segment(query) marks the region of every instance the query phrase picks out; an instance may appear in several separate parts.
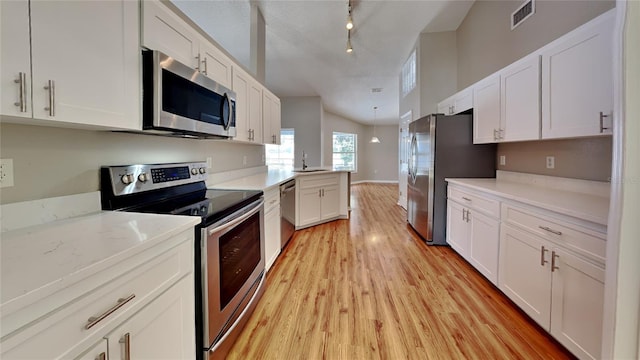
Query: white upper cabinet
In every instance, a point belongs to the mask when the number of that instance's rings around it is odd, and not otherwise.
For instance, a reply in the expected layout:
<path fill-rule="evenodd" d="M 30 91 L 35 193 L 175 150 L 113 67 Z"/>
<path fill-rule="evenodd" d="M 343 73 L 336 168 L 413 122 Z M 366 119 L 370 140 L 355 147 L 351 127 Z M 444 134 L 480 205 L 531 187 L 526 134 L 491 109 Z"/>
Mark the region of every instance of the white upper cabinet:
<path fill-rule="evenodd" d="M 231 88 L 232 82 L 232 61 L 219 49 L 175 13 L 159 2 L 149 1 L 143 1 L 142 27 L 142 46 L 154 50 L 160 51 L 174 58 L 184 64 L 192 67 L 227 88 Z"/>
<path fill-rule="evenodd" d="M 232 62 L 222 51 L 211 45 L 202 38 L 200 45 L 200 62 L 199 69 L 203 74 L 219 83 L 220 84 L 230 89 L 232 84 L 231 78 L 232 76 Z"/>
<path fill-rule="evenodd" d="M 540 55 L 534 54 L 516 62 L 501 71 L 501 107 L 502 125 L 498 132 L 499 141 L 512 141 L 535 140 L 540 139 Z"/>
<path fill-rule="evenodd" d="M 199 65 L 197 60 L 199 52 L 199 38 L 197 32 L 193 29 L 176 14 L 158 2 L 152 1 L 142 1 L 142 21 L 141 32 L 142 46 L 154 50 L 160 51 L 174 58 L 185 65 L 191 66 L 195 69 Z"/>
<path fill-rule="evenodd" d="M 2 85 L 0 93 L 0 114 L 32 118 L 31 93 L 30 49 L 29 30 L 29 3 L 25 1 L 1 1 L 0 6 L 0 35 L 1 39 L 0 64 L 0 77 Z"/>
<path fill-rule="evenodd" d="M 611 115 L 613 107 L 612 46 L 615 14 L 612 10 L 570 33 L 547 47 L 542 53 L 542 138 L 562 138 L 584 136 L 611 135 Z"/>
<path fill-rule="evenodd" d="M 446 115 L 452 115 L 460 113 L 466 111 L 470 109 L 474 106 L 473 91 L 472 86 L 463 90 L 444 100 L 437 105 L 437 112 L 442 113 Z"/>
<path fill-rule="evenodd" d="M 263 139 L 265 144 L 280 144 L 281 114 L 281 107 L 279 98 L 278 98 L 267 90 L 263 89 L 263 130 Z"/>
<path fill-rule="evenodd" d="M 262 94 L 262 86 L 255 81 L 252 77 L 240 68 L 234 65 L 233 70 L 233 79 L 232 83 L 234 92 L 236 92 L 236 126 L 237 134 L 234 140 L 262 143 L 263 141 L 262 129 L 263 125 Z"/>
<path fill-rule="evenodd" d="M 140 130 L 139 87 L 139 30 L 138 4 L 130 0 L 93 2 L 85 1 L 55 2 L 41 1 L 2 2 L 2 114 L 32 117 L 42 124 L 45 119 L 49 125 L 62 124 L 66 126 Z M 25 106 L 11 105 L 20 102 L 21 97 L 26 103 L 26 111 L 16 115 L 16 110 L 25 110 Z M 28 56 L 29 40 L 24 40 L 25 28 L 30 30 L 30 56 Z M 22 77 L 26 83 L 13 83 Z M 33 87 L 29 93 L 29 83 Z"/>
<path fill-rule="evenodd" d="M 473 140 L 474 144 L 489 143 L 498 141 L 499 137 L 499 129 L 504 126 L 501 123 L 501 105 L 500 98 L 501 94 L 500 89 L 500 74 L 489 77 L 477 83 L 473 88 L 474 106 L 473 113 L 474 131 Z"/>

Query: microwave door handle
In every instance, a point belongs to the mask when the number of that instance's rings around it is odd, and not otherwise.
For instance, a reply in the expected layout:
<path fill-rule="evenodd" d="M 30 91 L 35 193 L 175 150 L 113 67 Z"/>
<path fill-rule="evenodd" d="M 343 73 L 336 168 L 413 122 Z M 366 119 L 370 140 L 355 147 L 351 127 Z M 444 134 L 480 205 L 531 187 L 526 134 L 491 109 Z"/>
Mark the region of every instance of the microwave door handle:
<path fill-rule="evenodd" d="M 256 213 L 260 211 L 261 207 L 264 203 L 264 200 L 260 200 L 259 202 L 255 203 L 256 205 L 248 212 L 239 217 L 232 220 L 214 228 L 207 231 L 208 235 L 210 236 L 217 232 L 233 227 L 238 224 L 242 222 Z"/>

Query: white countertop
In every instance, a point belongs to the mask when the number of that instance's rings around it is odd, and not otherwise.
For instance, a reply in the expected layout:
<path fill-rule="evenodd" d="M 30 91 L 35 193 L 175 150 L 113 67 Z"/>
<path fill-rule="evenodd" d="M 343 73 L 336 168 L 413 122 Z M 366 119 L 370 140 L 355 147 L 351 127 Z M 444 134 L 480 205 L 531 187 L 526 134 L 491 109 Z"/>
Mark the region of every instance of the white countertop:
<path fill-rule="evenodd" d="M 201 221 L 199 217 L 147 214 L 124 212 L 101 212 L 94 214 L 62 220 L 2 233 L 0 243 L 0 277 L 1 291 L 0 304 L 4 305 L 25 295 L 43 291 L 48 292 L 67 286 L 70 279 L 77 278 L 81 272 L 82 278 L 107 268 L 132 255 L 155 245 L 161 241 L 193 227 Z"/>
<path fill-rule="evenodd" d="M 264 172 L 227 181 L 220 183 L 216 183 L 208 185 L 209 188 L 224 189 L 255 190 L 260 190 L 264 191 L 300 176 L 317 175 L 335 172 L 345 172 L 345 171 L 326 169 L 312 168 L 318 171 L 297 172 L 289 170 L 273 170 L 271 169 L 266 172 Z"/>
<path fill-rule="evenodd" d="M 540 186 L 496 179 L 463 179 L 447 178 L 446 180 L 451 184 L 455 184 L 465 186 L 480 191 L 545 209 L 606 226 L 608 221 L 609 197 L 556 189 Z"/>

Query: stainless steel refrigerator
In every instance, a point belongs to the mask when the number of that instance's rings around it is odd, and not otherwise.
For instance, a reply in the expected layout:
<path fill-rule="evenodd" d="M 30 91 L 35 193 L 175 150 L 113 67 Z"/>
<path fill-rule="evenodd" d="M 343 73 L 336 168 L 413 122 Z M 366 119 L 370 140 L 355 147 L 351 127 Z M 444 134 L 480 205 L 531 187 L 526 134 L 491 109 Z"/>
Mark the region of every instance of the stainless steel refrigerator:
<path fill-rule="evenodd" d="M 445 178 L 495 178 L 496 160 L 496 144 L 474 145 L 472 115 L 466 114 L 447 116 L 435 113 L 409 123 L 409 132 L 411 141 L 408 172 L 407 207 L 407 221 L 429 245 L 446 245 L 446 200 L 447 194 Z"/>

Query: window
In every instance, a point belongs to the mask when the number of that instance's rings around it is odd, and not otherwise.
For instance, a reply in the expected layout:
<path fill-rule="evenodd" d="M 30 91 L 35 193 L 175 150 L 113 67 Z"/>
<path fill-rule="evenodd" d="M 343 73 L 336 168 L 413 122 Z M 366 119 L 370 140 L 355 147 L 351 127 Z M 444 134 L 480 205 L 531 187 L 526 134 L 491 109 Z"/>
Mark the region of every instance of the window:
<path fill-rule="evenodd" d="M 294 165 L 294 129 L 281 129 L 281 145 L 265 144 L 265 155 L 266 165 L 272 168 L 279 169 L 293 169 Z"/>
<path fill-rule="evenodd" d="M 407 60 L 403 66 L 402 71 L 401 79 L 402 85 L 402 96 L 405 96 L 415 88 L 416 84 L 416 53 L 415 48 L 414 50 Z"/>
<path fill-rule="evenodd" d="M 333 132 L 333 168 L 336 170 L 347 170 L 355 172 L 357 171 L 357 134 L 344 133 L 340 132 Z"/>

